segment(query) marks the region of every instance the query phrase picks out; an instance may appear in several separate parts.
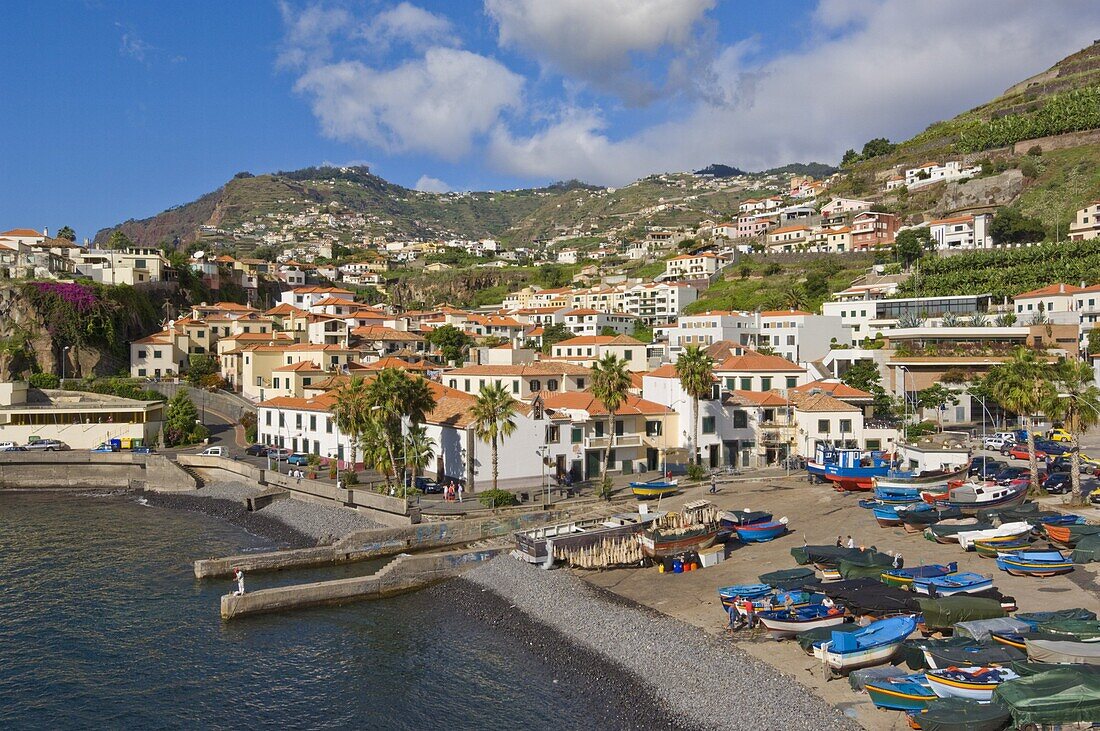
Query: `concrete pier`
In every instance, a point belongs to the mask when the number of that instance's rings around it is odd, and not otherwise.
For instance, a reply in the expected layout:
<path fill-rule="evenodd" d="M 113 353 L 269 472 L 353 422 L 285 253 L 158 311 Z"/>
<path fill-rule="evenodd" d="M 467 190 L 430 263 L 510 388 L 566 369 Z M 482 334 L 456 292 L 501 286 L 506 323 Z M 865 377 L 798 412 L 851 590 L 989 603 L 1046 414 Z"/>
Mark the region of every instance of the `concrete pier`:
<path fill-rule="evenodd" d="M 379 598 L 418 589 L 457 575 L 479 563 L 490 559 L 508 549 L 502 547 L 465 551 L 400 556 L 373 575 L 367 576 L 264 589 L 239 595 L 228 594 L 221 597 L 220 613 L 223 619 L 231 619 L 254 614 L 286 610 L 331 603 Z"/>
<path fill-rule="evenodd" d="M 196 490 L 197 484 L 194 477 L 183 470 L 162 454 L 136 454 L 131 452 L 93 453 L 86 451 L 54 451 L 0 452 L 0 489 L 144 489 L 162 492 L 182 492 Z"/>

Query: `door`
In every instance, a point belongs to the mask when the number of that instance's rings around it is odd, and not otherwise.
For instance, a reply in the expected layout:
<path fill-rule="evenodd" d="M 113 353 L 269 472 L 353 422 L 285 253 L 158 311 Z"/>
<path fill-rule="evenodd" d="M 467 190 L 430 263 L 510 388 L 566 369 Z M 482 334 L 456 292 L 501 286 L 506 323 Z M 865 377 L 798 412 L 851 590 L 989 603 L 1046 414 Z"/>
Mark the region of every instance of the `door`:
<path fill-rule="evenodd" d="M 647 448 L 646 455 L 646 460 L 647 470 L 655 470 L 659 469 L 659 461 L 660 457 L 659 450 L 655 448 Z"/>
<path fill-rule="evenodd" d="M 719 445 L 713 444 L 708 446 L 709 465 L 712 469 L 718 467 L 719 463 Z"/>
<path fill-rule="evenodd" d="M 592 479 L 599 476 L 602 472 L 600 468 L 600 464 L 602 453 L 598 451 L 588 451 L 585 455 L 585 479 Z"/>
<path fill-rule="evenodd" d="M 623 459 L 621 463 L 621 470 L 622 474 L 627 475 L 633 473 L 633 461 L 629 459 Z"/>

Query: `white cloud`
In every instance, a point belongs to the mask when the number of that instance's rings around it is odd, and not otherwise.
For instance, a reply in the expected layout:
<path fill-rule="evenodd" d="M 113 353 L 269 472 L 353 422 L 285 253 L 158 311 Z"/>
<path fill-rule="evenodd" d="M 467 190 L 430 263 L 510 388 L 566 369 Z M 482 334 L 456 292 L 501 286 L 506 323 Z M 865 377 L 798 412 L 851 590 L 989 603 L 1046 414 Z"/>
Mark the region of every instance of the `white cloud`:
<path fill-rule="evenodd" d="M 312 107 L 326 135 L 342 140 L 359 140 L 392 152 L 427 151 L 447 160 L 455 160 L 469 153 L 474 137 L 486 133 L 498 120 L 503 110 L 518 104 L 523 86 L 523 78 L 492 59 L 466 51 L 448 48 L 431 48 L 423 56 L 387 70 L 373 69 L 358 61 L 335 62 L 310 69 L 297 82 L 296 89 L 312 98 Z"/>
<path fill-rule="evenodd" d="M 445 193 L 450 191 L 451 187 L 443 181 L 437 178 L 426 175 L 422 175 L 416 182 L 414 186 L 415 190 L 423 192 L 436 193 Z"/>
<path fill-rule="evenodd" d="M 333 37 L 347 28 L 354 22 L 350 13 L 342 7 L 327 7 L 319 3 L 307 5 L 300 9 L 285 0 L 280 0 L 279 7 L 285 29 L 285 35 L 282 48 L 277 59 L 277 65 L 285 67 L 298 67 L 326 61 L 333 56 Z"/>
<path fill-rule="evenodd" d="M 530 136 L 520 136 L 500 126 L 494 129 L 488 150 L 494 166 L 509 173 L 544 179 L 578 177 L 594 182 L 620 184 L 655 171 L 693 169 L 716 161 L 753 169 L 799 160 L 837 161 L 846 147 L 857 147 L 871 137 L 905 138 L 938 119 L 950 117 L 1003 91 L 1006 87 L 1045 68 L 1071 52 L 1091 43 L 1100 19 L 1100 5 L 1092 0 L 1069 0 L 1059 3 L 1034 3 L 1029 0 L 925 0 L 883 0 L 875 4 L 845 0 L 822 0 L 813 16 L 825 33 L 804 50 L 786 53 L 758 67 L 744 64 L 744 44 L 726 48 L 712 65 L 716 85 L 731 103 L 699 101 L 686 109 L 682 118 L 652 125 L 624 138 L 613 138 L 601 109 L 566 108 L 555 121 Z M 519 30 L 530 27 L 510 16 L 501 22 L 502 42 L 535 42 Z M 584 50 L 601 31 L 575 29 L 584 39 L 574 45 Z M 570 43 L 547 39 L 555 59 Z M 515 2 L 486 0 L 491 8 L 515 8 Z"/>
<path fill-rule="evenodd" d="M 392 8 L 376 15 L 361 32 L 362 37 L 378 45 L 387 46 L 396 41 L 406 42 L 414 45 L 429 44 L 435 45 L 442 44 L 450 45 L 456 43 L 451 22 L 446 17 L 430 12 L 406 2 L 402 2 Z"/>
<path fill-rule="evenodd" d="M 696 28 L 716 0 L 552 0 L 485 0 L 486 10 L 498 26 L 499 41 L 502 46 L 515 48 L 535 58 L 545 66 L 574 79 L 582 80 L 604 91 L 611 91 L 635 103 L 647 101 L 659 93 L 657 84 L 634 67 L 635 56 L 652 56 L 663 50 L 683 53 L 697 46 Z"/>

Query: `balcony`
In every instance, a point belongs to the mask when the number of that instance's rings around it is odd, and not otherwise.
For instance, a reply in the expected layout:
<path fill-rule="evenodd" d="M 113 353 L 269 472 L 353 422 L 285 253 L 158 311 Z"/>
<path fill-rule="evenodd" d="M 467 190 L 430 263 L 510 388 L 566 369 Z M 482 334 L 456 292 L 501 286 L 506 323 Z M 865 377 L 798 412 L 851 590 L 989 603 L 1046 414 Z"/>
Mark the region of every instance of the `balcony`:
<path fill-rule="evenodd" d="M 642 439 L 640 435 L 634 434 L 630 435 L 615 436 L 614 443 L 609 446 L 616 448 L 638 447 L 642 445 Z M 585 437 L 585 449 L 606 449 L 609 445 L 610 437 L 604 436 L 602 437 Z"/>

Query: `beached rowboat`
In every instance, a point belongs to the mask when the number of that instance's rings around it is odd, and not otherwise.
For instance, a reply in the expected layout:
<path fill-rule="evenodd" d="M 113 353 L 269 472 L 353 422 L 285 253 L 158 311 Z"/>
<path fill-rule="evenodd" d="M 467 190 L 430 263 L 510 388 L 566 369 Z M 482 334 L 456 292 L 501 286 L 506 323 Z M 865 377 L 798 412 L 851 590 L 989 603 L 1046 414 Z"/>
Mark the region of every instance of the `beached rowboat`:
<path fill-rule="evenodd" d="M 899 569 L 889 569 L 883 572 L 880 576 L 881 581 L 887 585 L 902 588 L 910 588 L 915 578 L 929 578 L 954 574 L 958 569 L 957 563 L 952 562 L 946 565 L 935 564 Z"/>
<path fill-rule="evenodd" d="M 649 499 L 662 497 L 671 495 L 678 491 L 678 484 L 676 480 L 656 479 L 644 482 L 631 482 L 630 485 L 633 495 L 637 498 L 642 499 Z"/>
<path fill-rule="evenodd" d="M 959 668 L 947 668 L 927 671 L 926 676 L 933 691 L 940 697 L 955 697 L 966 698 L 983 702 L 991 699 L 994 691 L 1000 683 L 1018 678 L 1018 674 L 1008 668 L 971 666 Z"/>
<path fill-rule="evenodd" d="M 778 638 L 787 637 L 814 628 L 832 626 L 842 624 L 845 620 L 845 612 L 843 607 L 829 607 L 819 604 L 811 604 L 805 606 L 788 609 L 780 609 L 758 612 L 756 617 L 768 630 L 771 636 Z"/>
<path fill-rule="evenodd" d="M 970 572 L 947 575 L 915 578 L 912 585 L 913 591 L 918 594 L 944 597 L 959 594 L 971 594 L 983 591 L 992 586 L 992 577 Z"/>
<path fill-rule="evenodd" d="M 1058 551 L 1021 551 L 1015 553 L 999 555 L 996 560 L 997 566 L 1011 575 L 1018 576 L 1032 576 L 1045 577 L 1073 572 L 1073 562 Z"/>
<path fill-rule="evenodd" d="M 845 673 L 858 668 L 879 665 L 889 661 L 896 655 L 904 639 L 915 630 L 917 623 L 916 615 L 906 615 L 877 620 L 860 630 L 849 633 L 834 632 L 828 641 L 815 645 L 814 650 L 815 657 L 821 660 L 832 670 Z"/>

